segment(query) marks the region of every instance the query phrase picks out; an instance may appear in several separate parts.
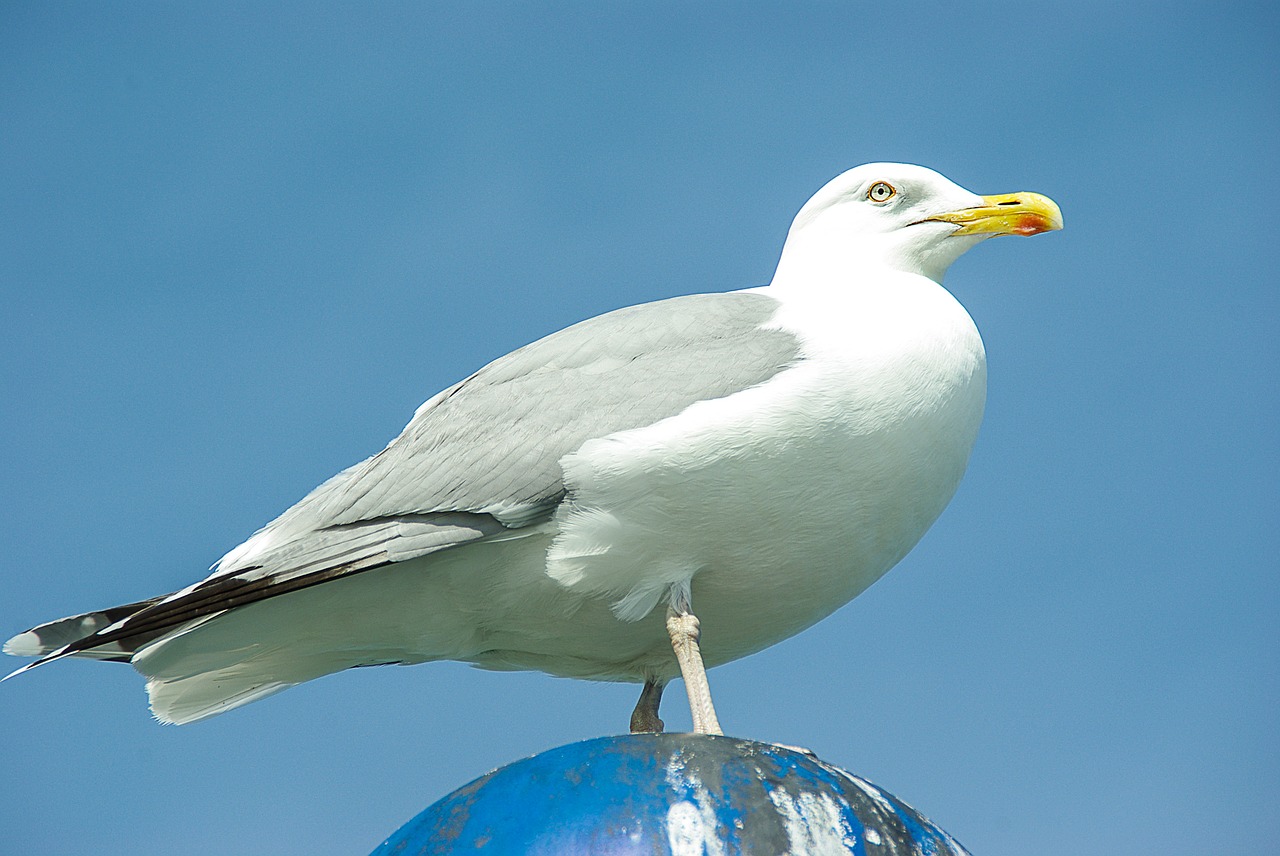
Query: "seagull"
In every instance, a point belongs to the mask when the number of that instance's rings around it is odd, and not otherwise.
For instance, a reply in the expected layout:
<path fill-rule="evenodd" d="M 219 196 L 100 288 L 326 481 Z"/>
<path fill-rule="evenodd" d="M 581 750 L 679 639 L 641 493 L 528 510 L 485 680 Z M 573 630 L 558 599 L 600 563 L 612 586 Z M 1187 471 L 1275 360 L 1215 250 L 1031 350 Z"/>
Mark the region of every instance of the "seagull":
<path fill-rule="evenodd" d="M 984 345 L 970 316 L 940 283 L 959 255 L 993 235 L 1030 235 L 1062 228 L 1059 206 L 1038 193 L 979 196 L 921 166 L 877 162 L 850 169 L 824 185 L 795 216 L 770 285 L 731 292 L 687 295 L 623 308 L 575 324 L 497 359 L 426 401 L 387 448 L 331 478 L 220 559 L 207 578 L 171 594 L 49 622 L 10 638 L 5 653 L 38 658 L 10 675 L 69 656 L 128 662 L 146 678 L 151 711 L 162 724 L 195 722 L 327 674 L 355 667 L 455 660 L 494 670 L 538 670 L 557 676 L 643 685 L 630 725 L 633 732 L 662 731 L 658 704 L 669 680 L 683 678 L 696 733 L 721 734 L 705 670 L 761 650 L 808 628 L 861 593 L 906 555 L 948 504 L 962 478 L 982 418 L 986 381 Z"/>

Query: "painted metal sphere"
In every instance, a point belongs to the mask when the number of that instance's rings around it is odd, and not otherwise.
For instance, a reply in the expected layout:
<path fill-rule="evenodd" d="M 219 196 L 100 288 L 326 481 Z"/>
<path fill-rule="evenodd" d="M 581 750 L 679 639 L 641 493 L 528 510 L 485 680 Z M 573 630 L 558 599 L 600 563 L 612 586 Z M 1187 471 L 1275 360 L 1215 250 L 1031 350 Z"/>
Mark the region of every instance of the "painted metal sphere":
<path fill-rule="evenodd" d="M 954 839 L 900 800 L 862 779 L 794 748 L 725 737 L 688 734 L 661 734 L 599 738 L 556 748 L 493 771 L 438 801 L 394 833 L 371 856 L 422 856 L 465 853 L 570 855 L 575 854 L 705 856 L 737 856 L 741 854 L 792 854 L 796 856 L 919 854 L 968 856 Z"/>

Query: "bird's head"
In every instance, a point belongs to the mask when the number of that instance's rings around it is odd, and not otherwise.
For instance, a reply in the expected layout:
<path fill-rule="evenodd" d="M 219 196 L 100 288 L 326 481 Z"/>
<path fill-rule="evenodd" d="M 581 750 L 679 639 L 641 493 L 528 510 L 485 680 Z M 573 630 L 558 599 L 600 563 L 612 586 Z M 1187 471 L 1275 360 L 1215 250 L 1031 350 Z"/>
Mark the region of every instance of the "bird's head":
<path fill-rule="evenodd" d="M 1030 235 L 1062 228 L 1061 209 L 1045 195 L 1027 192 L 980 197 L 930 169 L 908 164 L 874 163 L 856 167 L 831 180 L 802 207 L 789 232 L 780 272 L 789 261 L 808 268 L 819 267 L 833 271 L 852 265 L 884 266 L 927 276 L 939 282 L 951 262 L 980 241 L 998 235 Z"/>

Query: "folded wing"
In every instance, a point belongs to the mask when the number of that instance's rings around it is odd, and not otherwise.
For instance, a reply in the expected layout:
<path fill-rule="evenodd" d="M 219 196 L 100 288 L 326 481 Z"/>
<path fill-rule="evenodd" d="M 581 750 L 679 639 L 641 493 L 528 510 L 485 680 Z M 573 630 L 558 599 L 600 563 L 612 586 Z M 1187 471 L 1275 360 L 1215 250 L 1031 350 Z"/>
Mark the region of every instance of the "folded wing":
<path fill-rule="evenodd" d="M 722 397 L 766 381 L 801 357 L 798 343 L 791 334 L 767 327 L 777 302 L 762 293 L 739 292 L 681 297 L 622 309 L 581 322 L 504 356 L 424 403 L 404 430 L 382 452 L 334 476 L 220 560 L 212 576 L 171 595 L 47 623 L 10 639 L 5 652 L 42 658 L 18 671 L 69 655 L 128 661 L 138 649 L 241 606 L 401 561 L 495 537 L 549 520 L 566 493 L 559 460 L 590 439 L 646 425 L 677 414 L 696 401 Z"/>

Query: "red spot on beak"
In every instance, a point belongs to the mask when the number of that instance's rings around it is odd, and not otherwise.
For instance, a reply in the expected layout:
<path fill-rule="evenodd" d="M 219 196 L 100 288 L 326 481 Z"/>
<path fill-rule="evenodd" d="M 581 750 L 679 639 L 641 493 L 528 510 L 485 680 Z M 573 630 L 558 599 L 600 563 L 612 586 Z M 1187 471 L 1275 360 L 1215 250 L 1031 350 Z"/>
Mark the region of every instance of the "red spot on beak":
<path fill-rule="evenodd" d="M 1037 234 L 1051 230 L 1052 225 L 1048 218 L 1038 214 L 1030 213 L 1021 216 L 1015 221 L 1014 232 L 1019 235 L 1028 236 Z"/>

